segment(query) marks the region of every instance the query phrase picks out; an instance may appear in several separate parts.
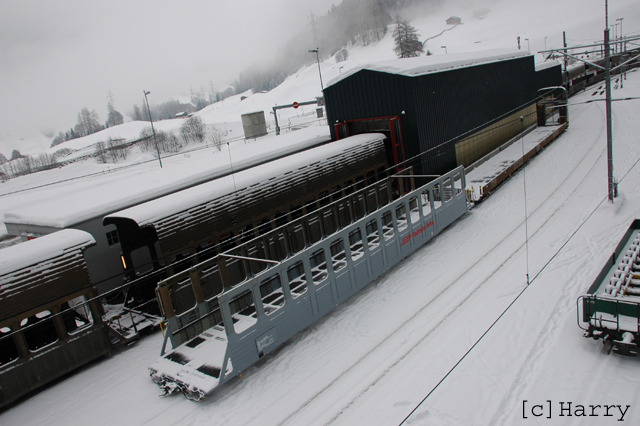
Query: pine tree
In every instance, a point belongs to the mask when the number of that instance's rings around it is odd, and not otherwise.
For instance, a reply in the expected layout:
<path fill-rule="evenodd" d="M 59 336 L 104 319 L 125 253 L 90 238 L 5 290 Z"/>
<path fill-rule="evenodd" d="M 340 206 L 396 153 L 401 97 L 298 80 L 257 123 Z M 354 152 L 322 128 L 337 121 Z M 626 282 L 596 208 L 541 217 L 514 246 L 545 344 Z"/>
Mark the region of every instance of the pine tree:
<path fill-rule="evenodd" d="M 87 108 L 83 108 L 78 114 L 77 123 L 74 129 L 77 136 L 78 137 L 86 136 L 97 132 L 103 129 L 103 128 L 100 124 L 98 115 L 95 110 L 90 112 Z"/>
<path fill-rule="evenodd" d="M 143 118 L 142 113 L 140 109 L 137 104 L 135 104 L 133 110 L 133 117 L 132 117 L 134 121 L 143 121 Z"/>
<path fill-rule="evenodd" d="M 108 96 L 109 99 L 107 104 L 108 114 L 106 125 L 106 127 L 110 127 L 122 124 L 124 120 L 122 114 L 115 109 L 113 96 L 110 90 Z"/>
<path fill-rule="evenodd" d="M 419 39 L 420 36 L 415 28 L 409 24 L 409 21 L 405 20 L 400 20 L 400 16 L 396 16 L 396 27 L 393 33 L 395 44 L 394 51 L 399 58 L 419 57 L 424 51 L 423 46 Z"/>

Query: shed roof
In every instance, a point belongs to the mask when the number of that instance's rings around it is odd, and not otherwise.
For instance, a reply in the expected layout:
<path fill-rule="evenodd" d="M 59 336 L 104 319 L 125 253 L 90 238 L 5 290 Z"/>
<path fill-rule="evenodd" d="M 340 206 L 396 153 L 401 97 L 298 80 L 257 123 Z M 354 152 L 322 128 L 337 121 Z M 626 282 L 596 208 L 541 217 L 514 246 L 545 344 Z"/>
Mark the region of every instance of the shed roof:
<path fill-rule="evenodd" d="M 344 72 L 336 78 L 329 82 L 327 88 L 338 83 L 359 72 L 365 70 L 376 71 L 391 74 L 412 77 L 451 70 L 454 69 L 475 66 L 494 62 L 515 59 L 532 55 L 528 52 L 519 50 L 507 49 L 497 49 L 478 52 L 472 52 L 443 55 L 432 55 L 413 58 L 405 58 L 386 61 L 382 61 L 363 65 Z"/>

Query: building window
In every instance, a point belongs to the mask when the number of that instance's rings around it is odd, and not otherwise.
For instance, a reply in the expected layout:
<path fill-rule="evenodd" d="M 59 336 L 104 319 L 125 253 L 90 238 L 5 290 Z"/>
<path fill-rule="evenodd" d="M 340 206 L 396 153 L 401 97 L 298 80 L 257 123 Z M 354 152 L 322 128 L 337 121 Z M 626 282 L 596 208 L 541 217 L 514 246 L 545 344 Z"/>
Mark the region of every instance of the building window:
<path fill-rule="evenodd" d="M 114 231 L 107 232 L 106 235 L 109 246 L 112 246 L 120 242 L 118 236 L 117 231 L 114 230 Z"/>

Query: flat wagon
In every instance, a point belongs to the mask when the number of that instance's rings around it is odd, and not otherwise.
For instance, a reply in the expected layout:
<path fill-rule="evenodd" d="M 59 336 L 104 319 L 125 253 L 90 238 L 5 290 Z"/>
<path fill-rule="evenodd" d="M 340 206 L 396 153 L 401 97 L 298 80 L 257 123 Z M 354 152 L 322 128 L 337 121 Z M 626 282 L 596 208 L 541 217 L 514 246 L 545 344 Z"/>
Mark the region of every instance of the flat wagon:
<path fill-rule="evenodd" d="M 626 355 L 637 355 L 640 340 L 640 220 L 636 219 L 627 230 L 617 247 L 585 295 L 580 296 L 577 301 L 578 313 L 578 324 L 585 332 L 585 337 L 596 339 L 602 339 L 604 343 L 610 345 L 615 352 Z"/>

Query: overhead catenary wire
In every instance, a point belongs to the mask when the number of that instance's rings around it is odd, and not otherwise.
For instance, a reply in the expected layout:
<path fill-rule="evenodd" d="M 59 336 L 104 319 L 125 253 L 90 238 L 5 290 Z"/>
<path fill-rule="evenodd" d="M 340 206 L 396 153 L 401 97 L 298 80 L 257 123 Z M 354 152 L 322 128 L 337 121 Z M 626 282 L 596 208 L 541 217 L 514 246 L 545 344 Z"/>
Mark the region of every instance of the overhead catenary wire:
<path fill-rule="evenodd" d="M 526 181 L 526 168 L 524 164 L 525 158 L 524 135 L 524 130 L 522 127 L 522 157 L 523 165 L 522 169 L 523 173 L 523 186 L 524 196 L 525 218 L 525 233 L 526 255 L 526 279 L 527 287 L 530 283 L 529 278 L 529 263 L 528 230 L 528 211 L 527 204 Z M 524 127 L 524 119 L 521 115 L 520 119 L 523 127 Z"/>
<path fill-rule="evenodd" d="M 497 119 L 489 121 L 484 124 L 473 129 L 432 148 L 403 161 L 397 165 L 393 165 L 386 169 L 385 173 L 393 170 L 398 166 L 407 164 L 407 163 L 418 159 L 422 156 L 427 154 L 431 151 L 461 138 L 484 126 L 497 121 L 531 104 L 544 97 L 546 95 L 540 95 L 533 100 L 504 114 Z M 82 304 L 87 304 L 93 300 L 97 300 L 124 290 L 149 277 L 145 275 L 144 277 L 128 282 L 109 291 L 86 301 Z M 210 250 L 221 249 L 222 243 L 218 242 L 207 247 L 198 254 L 201 255 Z M 169 265 L 165 265 L 152 273 L 157 274 L 168 270 Z M 197 254 L 185 257 L 179 263 L 191 261 Z M 0 337 L 1 341 L 20 331 L 12 331 L 12 332 Z M 333 194 L 329 194 L 318 199 L 319 202 L 325 199 L 329 199 Z M 355 187 L 359 182 L 353 182 L 352 184 L 344 187 L 343 189 Z M 129 168 L 140 163 L 124 166 L 121 168 Z M 67 310 L 50 316 L 53 317 L 61 315 Z M 111 277 L 94 284 L 95 285 L 102 283 L 113 277 Z M 71 178 L 64 181 L 70 181 L 80 178 Z M 99 172 L 90 175 L 99 175 L 104 172 Z M 297 210 L 301 210 L 305 206 L 300 206 Z M 362 189 L 363 191 L 375 183 Z M 147 161 L 156 161 L 154 159 Z M 0 194 L 4 196 L 9 194 Z"/>
<path fill-rule="evenodd" d="M 583 221 L 577 227 L 563 244 L 558 249 L 531 280 L 528 285 L 523 288 L 510 303 L 465 353 L 416 406 L 398 425 L 402 426 L 451 374 L 462 362 L 477 346 L 491 330 L 504 316 L 524 293 L 537 279 L 555 259 L 595 213 L 608 199 L 608 195 L 599 200 L 600 201 Z M 622 182 L 627 176 L 640 162 L 640 156 L 622 177 L 619 182 Z"/>

